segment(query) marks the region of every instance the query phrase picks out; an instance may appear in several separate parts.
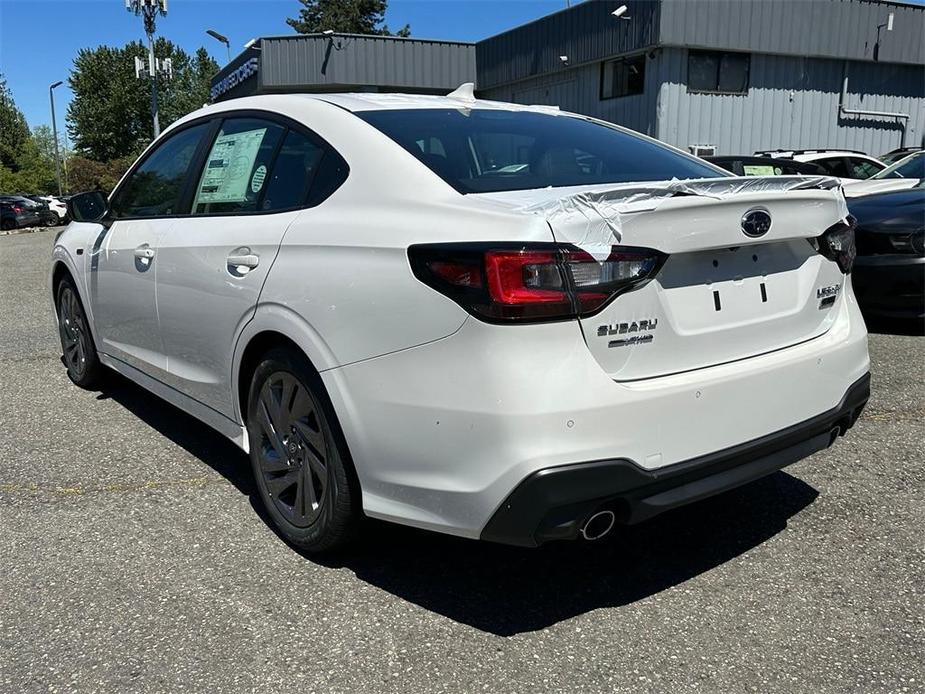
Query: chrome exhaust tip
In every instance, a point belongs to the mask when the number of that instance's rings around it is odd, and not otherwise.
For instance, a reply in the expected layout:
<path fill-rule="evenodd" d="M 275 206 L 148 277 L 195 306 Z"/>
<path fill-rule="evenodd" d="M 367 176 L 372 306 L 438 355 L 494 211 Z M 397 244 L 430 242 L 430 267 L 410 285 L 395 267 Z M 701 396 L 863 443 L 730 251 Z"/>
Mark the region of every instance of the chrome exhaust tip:
<path fill-rule="evenodd" d="M 607 510 L 603 510 L 592 514 L 582 525 L 580 529 L 580 533 L 583 538 L 588 541 L 592 541 L 600 539 L 606 535 L 613 529 L 615 522 L 615 515 L 613 511 Z"/>

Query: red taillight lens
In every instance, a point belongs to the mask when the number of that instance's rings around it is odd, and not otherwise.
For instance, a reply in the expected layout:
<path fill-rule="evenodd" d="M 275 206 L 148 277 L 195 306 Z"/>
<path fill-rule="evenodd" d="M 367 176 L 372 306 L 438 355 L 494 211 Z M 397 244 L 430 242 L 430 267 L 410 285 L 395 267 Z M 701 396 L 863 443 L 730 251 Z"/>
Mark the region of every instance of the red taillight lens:
<path fill-rule="evenodd" d="M 23 208 L 20 206 L 13 206 L 13 208 L 12 208 L 15 213 L 21 213 L 23 212 Z"/>
<path fill-rule="evenodd" d="M 488 251 L 484 256 L 490 294 L 493 300 L 500 303 L 513 305 L 533 303 L 569 302 L 569 298 L 566 292 L 559 265 L 556 251 Z"/>
<path fill-rule="evenodd" d="M 420 280 L 454 300 L 475 316 L 493 322 L 530 322 L 558 320 L 595 314 L 620 293 L 640 286 L 655 275 L 667 257 L 657 251 L 642 248 L 614 247 L 609 257 L 600 261 L 577 247 L 548 244 L 512 245 L 508 244 L 442 244 L 411 246 L 409 256 L 413 272 Z"/>
<path fill-rule="evenodd" d="M 839 222 L 828 229 L 815 240 L 818 251 L 825 257 L 836 262 L 842 273 L 846 274 L 850 273 L 857 254 L 855 242 L 855 230 L 856 220 L 850 216 L 843 222 Z"/>

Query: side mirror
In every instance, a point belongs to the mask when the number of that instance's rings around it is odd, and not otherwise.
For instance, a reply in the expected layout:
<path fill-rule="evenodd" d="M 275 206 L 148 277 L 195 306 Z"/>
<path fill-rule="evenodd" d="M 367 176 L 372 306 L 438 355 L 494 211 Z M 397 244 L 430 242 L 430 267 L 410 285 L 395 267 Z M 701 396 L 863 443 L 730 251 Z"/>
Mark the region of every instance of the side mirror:
<path fill-rule="evenodd" d="M 71 197 L 67 203 L 68 213 L 73 220 L 79 222 L 97 222 L 104 218 L 108 212 L 108 204 L 106 196 L 100 191 L 91 191 L 77 194 Z"/>

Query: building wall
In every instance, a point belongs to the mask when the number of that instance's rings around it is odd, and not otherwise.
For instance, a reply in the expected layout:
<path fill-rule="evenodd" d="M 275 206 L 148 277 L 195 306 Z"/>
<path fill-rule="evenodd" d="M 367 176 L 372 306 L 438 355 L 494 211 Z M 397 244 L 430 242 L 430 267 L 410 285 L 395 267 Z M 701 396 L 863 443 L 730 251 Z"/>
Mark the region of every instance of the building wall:
<path fill-rule="evenodd" d="M 474 44 L 389 37 L 335 34 L 330 37 L 321 35 L 297 35 L 261 39 L 261 58 L 260 89 L 265 92 L 302 90 L 309 91 L 325 91 L 344 87 L 357 89 L 370 86 L 394 90 L 447 92 L 466 82 L 474 82 L 476 73 Z"/>
<path fill-rule="evenodd" d="M 551 73 L 558 74 L 562 67 L 560 56 L 567 55 L 572 65 L 579 65 L 599 60 L 604 57 L 637 51 L 657 44 L 661 2 L 622 0 L 594 0 L 590 2 L 583 2 L 476 43 L 477 85 L 482 89 L 488 89 Z M 628 20 L 617 20 L 609 14 L 624 4 L 629 4 Z"/>
<path fill-rule="evenodd" d="M 846 58 L 854 60 L 873 60 L 876 45 L 880 61 L 894 63 L 925 64 L 925 6 L 875 0 L 660 0 L 658 44 L 826 58 Z M 885 25 L 891 12 L 894 16 L 894 30 L 886 31 Z"/>
<path fill-rule="evenodd" d="M 653 137 L 657 137 L 657 99 L 659 91 L 658 70 L 654 68 L 656 60 L 648 59 L 646 67 L 645 89 L 644 94 L 604 100 L 600 99 L 601 62 L 596 62 L 574 68 L 562 69 L 555 73 L 520 81 L 510 85 L 479 91 L 479 97 L 517 103 L 553 105 L 565 110 L 599 118 L 625 126 Z"/>
<path fill-rule="evenodd" d="M 834 147 L 861 150 L 875 155 L 903 145 L 921 145 L 925 131 L 925 66 L 848 61 L 848 108 L 910 113 L 904 143 L 901 123 L 895 119 L 869 116 L 838 116 L 845 61 L 838 60 L 757 54 L 751 56 L 749 92 L 745 95 L 722 95 L 687 93 L 687 49 L 667 48 L 660 51 L 660 88 L 657 108 L 658 138 L 683 148 L 693 144 L 716 144 L 718 154 L 742 154 L 764 149 Z"/>
<path fill-rule="evenodd" d="M 717 154 L 748 154 L 761 149 L 822 147 L 856 149 L 876 155 L 903 145 L 921 145 L 925 136 L 925 66 L 848 61 L 848 108 L 909 113 L 910 117 L 903 142 L 903 128 L 897 119 L 854 116 L 839 117 L 839 102 L 845 61 L 758 54 L 751 55 L 749 89 L 745 96 L 687 93 L 687 49 L 663 48 L 650 51 L 646 66 L 645 92 L 641 95 L 600 100 L 601 61 L 481 91 L 480 97 L 518 103 L 555 105 L 565 110 L 601 118 L 644 133 L 686 150 L 691 145 L 715 145 Z"/>

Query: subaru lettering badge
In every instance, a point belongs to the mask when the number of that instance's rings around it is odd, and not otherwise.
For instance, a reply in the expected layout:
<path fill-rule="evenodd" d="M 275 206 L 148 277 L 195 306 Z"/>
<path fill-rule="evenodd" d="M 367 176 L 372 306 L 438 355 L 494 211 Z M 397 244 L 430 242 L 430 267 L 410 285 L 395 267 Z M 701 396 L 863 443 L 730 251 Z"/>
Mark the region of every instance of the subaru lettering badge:
<path fill-rule="evenodd" d="M 743 233 L 747 236 L 754 238 L 760 237 L 764 235 L 769 231 L 772 221 L 770 214 L 765 208 L 752 208 L 743 215 L 741 222 L 741 226 Z"/>

